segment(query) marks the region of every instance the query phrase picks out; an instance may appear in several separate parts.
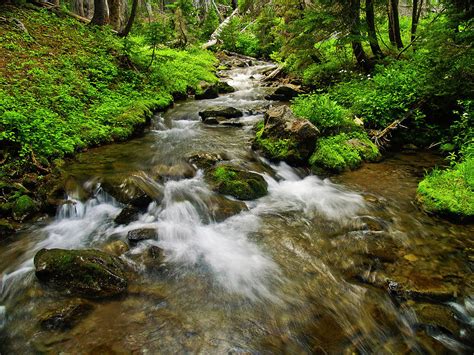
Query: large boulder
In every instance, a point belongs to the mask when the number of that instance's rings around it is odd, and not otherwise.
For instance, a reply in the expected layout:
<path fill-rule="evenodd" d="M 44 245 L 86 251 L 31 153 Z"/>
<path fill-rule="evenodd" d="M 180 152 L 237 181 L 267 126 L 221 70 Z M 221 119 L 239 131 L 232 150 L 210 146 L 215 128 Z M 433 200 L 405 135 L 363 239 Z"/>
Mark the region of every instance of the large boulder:
<path fill-rule="evenodd" d="M 296 85 L 289 84 L 278 87 L 272 94 L 271 94 L 265 97 L 268 100 L 285 101 L 289 101 L 297 96 L 302 93 L 302 91 L 300 87 Z"/>
<path fill-rule="evenodd" d="M 251 200 L 262 197 L 267 194 L 267 190 L 268 184 L 261 175 L 254 173 L 242 170 L 239 168 L 225 164 L 209 170 L 206 175 L 209 182 L 213 190 L 222 194 L 230 195 L 240 200 Z"/>
<path fill-rule="evenodd" d="M 179 163 L 172 165 L 159 164 L 151 168 L 151 173 L 155 179 L 176 180 L 180 180 L 184 178 L 191 178 L 195 176 L 196 172 L 194 168 L 190 164 L 183 162 L 179 162 Z"/>
<path fill-rule="evenodd" d="M 85 250 L 43 249 L 36 254 L 34 259 L 35 273 L 38 279 L 45 284 L 70 295 L 91 298 L 101 298 L 115 296 L 122 294 L 127 290 L 128 282 L 125 273 L 125 264 L 118 258 L 100 251 L 91 249 Z"/>
<path fill-rule="evenodd" d="M 265 114 L 263 124 L 260 125 L 252 148 L 261 150 L 266 157 L 272 160 L 282 160 L 294 165 L 301 165 L 306 163 L 316 147 L 316 143 L 319 136 L 319 131 L 309 120 L 297 118 L 288 106 L 277 106 L 269 109 Z"/>

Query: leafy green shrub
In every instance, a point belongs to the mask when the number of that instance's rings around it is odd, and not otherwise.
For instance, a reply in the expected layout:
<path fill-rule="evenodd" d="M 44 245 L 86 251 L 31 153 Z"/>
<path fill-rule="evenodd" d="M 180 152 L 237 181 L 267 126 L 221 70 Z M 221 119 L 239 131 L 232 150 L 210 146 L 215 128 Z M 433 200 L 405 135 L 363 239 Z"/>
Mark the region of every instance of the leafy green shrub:
<path fill-rule="evenodd" d="M 346 109 L 330 98 L 330 96 L 326 94 L 310 94 L 308 95 L 301 95 L 294 99 L 292 106 L 292 110 L 297 116 L 305 118 L 310 121 L 324 133 L 322 134 L 336 133 L 346 128 L 356 128 L 350 118 L 350 111 Z"/>
<path fill-rule="evenodd" d="M 454 168 L 445 170 L 435 169 L 422 180 L 419 185 L 417 191 L 419 200 L 427 211 L 441 215 L 456 217 L 462 219 L 474 218 L 474 159 L 472 157 L 461 163 L 456 164 Z"/>
<path fill-rule="evenodd" d="M 372 143 L 365 133 L 357 133 L 355 132 L 350 134 L 342 133 L 334 136 L 323 138 L 318 141 L 316 149 L 309 162 L 314 169 L 322 169 L 336 172 L 340 172 L 347 169 L 353 169 L 357 167 L 364 161 L 373 161 L 377 159 L 380 154 L 377 147 Z"/>
<path fill-rule="evenodd" d="M 423 96 L 426 83 L 425 78 L 425 72 L 417 63 L 401 62 L 395 62 L 387 67 L 378 67 L 373 77 L 368 77 L 362 76 L 349 82 L 337 85 L 330 90 L 330 96 L 338 102 L 345 106 L 350 108 L 355 115 L 362 118 L 365 123 L 370 127 L 379 128 L 385 127 L 396 119 L 404 118 L 411 110 L 420 104 Z M 416 116 L 414 112 L 410 114 Z"/>

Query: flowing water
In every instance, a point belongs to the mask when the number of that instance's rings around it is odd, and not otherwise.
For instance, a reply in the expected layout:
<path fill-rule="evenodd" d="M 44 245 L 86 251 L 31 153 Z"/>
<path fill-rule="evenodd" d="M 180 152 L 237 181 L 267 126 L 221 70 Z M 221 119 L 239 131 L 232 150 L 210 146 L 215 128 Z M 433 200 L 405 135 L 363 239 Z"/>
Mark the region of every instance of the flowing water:
<path fill-rule="evenodd" d="M 260 85 L 261 72 L 269 65 L 261 64 L 229 71 L 229 82 L 238 91 L 212 100 L 179 102 L 168 112 L 155 116 L 152 128 L 144 137 L 125 143 L 101 147 L 82 154 L 66 168 L 69 177 L 67 185 L 69 204 L 63 205 L 54 219 L 38 222 L 20 233 L 12 243 L 0 246 L 0 353 L 72 353 L 76 354 L 181 353 L 468 353 L 473 352 L 474 301 L 472 269 L 474 244 L 472 226 L 460 226 L 425 215 L 414 202 L 417 180 L 439 159 L 427 153 L 415 155 L 400 154 L 330 179 L 323 179 L 283 164 L 271 164 L 251 151 L 252 126 L 262 118 L 262 108 L 269 104 L 264 98 L 267 90 Z M 145 227 L 157 229 L 158 238 L 140 243 L 122 256 L 136 271 L 125 297 L 94 302 L 94 311 L 71 329 L 61 332 L 41 329 L 38 323 L 41 314 L 64 301 L 65 297 L 41 286 L 35 279 L 32 258 L 40 248 L 101 248 L 116 239 L 126 240 L 127 231 Z M 206 183 L 201 169 L 193 177 L 155 181 L 152 177 L 157 167 L 183 164 L 189 154 L 201 151 L 225 154 L 236 164 L 263 175 L 269 185 L 269 195 L 246 203 L 248 209 L 226 219 L 217 218 L 216 195 Z M 98 181 L 136 177 L 149 189 L 163 191 L 162 203 L 151 203 L 138 220 L 124 226 L 113 223 L 123 206 L 102 190 Z M 198 111 L 216 105 L 232 106 L 245 111 L 242 128 L 206 126 L 200 122 Z M 165 263 L 150 266 L 146 251 L 152 244 L 164 249 Z M 397 293 L 400 287 L 408 292 Z"/>

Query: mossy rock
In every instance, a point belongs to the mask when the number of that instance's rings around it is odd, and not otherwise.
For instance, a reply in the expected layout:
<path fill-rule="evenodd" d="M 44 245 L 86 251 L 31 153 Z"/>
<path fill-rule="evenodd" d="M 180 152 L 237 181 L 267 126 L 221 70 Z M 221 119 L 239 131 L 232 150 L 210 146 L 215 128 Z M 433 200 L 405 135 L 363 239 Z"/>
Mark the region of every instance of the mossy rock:
<path fill-rule="evenodd" d="M 15 201 L 12 207 L 13 214 L 15 219 L 19 220 L 23 220 L 25 218 L 30 216 L 36 212 L 38 211 L 38 207 L 34 200 L 30 197 L 26 195 L 22 195 Z"/>
<path fill-rule="evenodd" d="M 293 165 L 305 165 L 315 148 L 319 133 L 318 129 L 308 120 L 296 118 L 287 106 L 277 106 L 269 109 L 265 114 L 264 121 L 258 124 L 256 128 L 257 132 L 252 147 L 255 150 L 260 150 L 269 160 L 279 161 L 281 160 Z"/>
<path fill-rule="evenodd" d="M 238 168 L 228 165 L 221 165 L 208 171 L 207 176 L 213 190 L 222 194 L 229 195 L 241 200 L 251 200 L 259 198 L 266 195 L 268 185 L 265 180 L 261 175 L 255 173 L 244 171 Z"/>
<path fill-rule="evenodd" d="M 125 264 L 118 258 L 100 251 L 91 249 L 87 250 L 42 249 L 34 257 L 35 273 L 38 279 L 42 282 L 58 290 L 73 296 L 78 296 L 90 298 L 100 298 L 116 296 L 122 294 L 126 291 L 128 284 L 125 272 Z"/>
<path fill-rule="evenodd" d="M 357 132 L 353 132 L 349 134 L 343 133 L 333 136 L 323 138 L 319 140 L 315 150 L 309 161 L 312 168 L 316 173 L 327 172 L 340 172 L 357 168 L 365 161 L 375 161 L 379 160 L 380 156 L 379 150 L 370 140 L 365 133 Z"/>

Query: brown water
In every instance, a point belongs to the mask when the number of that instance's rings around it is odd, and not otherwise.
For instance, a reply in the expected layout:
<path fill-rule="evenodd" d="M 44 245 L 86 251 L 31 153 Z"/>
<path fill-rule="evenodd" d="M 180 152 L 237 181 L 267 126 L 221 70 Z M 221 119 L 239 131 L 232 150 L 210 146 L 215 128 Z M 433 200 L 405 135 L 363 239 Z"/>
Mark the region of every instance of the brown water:
<path fill-rule="evenodd" d="M 169 353 L 473 353 L 474 298 L 472 269 L 474 258 L 474 226 L 460 226 L 423 214 L 414 201 L 416 186 L 424 171 L 439 162 L 439 158 L 428 153 L 394 155 L 377 164 L 366 164 L 361 169 L 324 180 L 283 164 L 273 166 L 250 151 L 252 125 L 263 117 L 252 114 L 268 103 L 263 98 L 266 90 L 259 85 L 259 71 L 266 67 L 262 65 L 230 71 L 230 83 L 239 91 L 213 100 L 181 102 L 164 114 L 155 117 L 153 129 L 143 137 L 126 143 L 102 147 L 82 154 L 66 168 L 69 175 L 67 186 L 73 204 L 64 206 L 55 218 L 41 222 L 20 233 L 13 243 L 0 246 L 0 268 L 3 274 L 0 290 L 0 353 L 72 353 L 76 354 Z M 142 227 L 157 228 L 158 240 L 141 243 L 123 256 L 136 270 L 126 297 L 93 303 L 95 309 L 72 329 L 63 332 L 42 330 L 37 321 L 44 312 L 65 302 L 66 298 L 42 287 L 35 278 L 32 266 L 33 254 L 42 247 L 77 248 L 99 248 L 116 238 L 126 239 L 127 231 Z M 217 222 L 209 207 L 216 195 L 209 189 L 200 171 L 192 178 L 155 182 L 148 179 L 159 166 L 183 164 L 187 155 L 196 151 L 225 152 L 236 163 L 263 174 L 269 184 L 269 196 L 247 203 L 249 210 Z M 104 179 L 122 179 L 138 174 L 154 188 L 163 190 L 165 198 L 161 204 L 152 203 L 137 221 L 124 227 L 112 222 L 123 206 L 98 188 L 89 196 L 80 192 Z M 224 128 L 204 126 L 199 120 L 198 111 L 218 103 L 246 110 L 243 128 Z M 144 256 L 149 245 L 157 245 L 165 251 L 166 264 L 150 267 Z"/>

